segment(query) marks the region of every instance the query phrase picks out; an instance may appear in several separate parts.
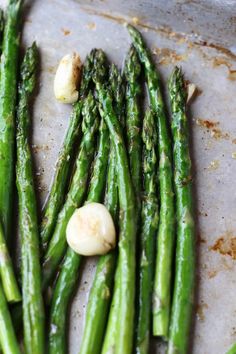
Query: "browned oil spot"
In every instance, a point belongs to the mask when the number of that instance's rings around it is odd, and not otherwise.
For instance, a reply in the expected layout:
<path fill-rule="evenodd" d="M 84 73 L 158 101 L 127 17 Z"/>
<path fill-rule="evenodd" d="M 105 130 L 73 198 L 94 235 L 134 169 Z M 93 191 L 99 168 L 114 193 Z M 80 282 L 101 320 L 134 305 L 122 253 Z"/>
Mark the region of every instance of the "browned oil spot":
<path fill-rule="evenodd" d="M 210 43 L 209 42 L 208 47 L 213 48 L 229 57 L 233 59 L 234 60 L 236 60 L 236 56 L 232 51 L 227 48 L 221 46 L 213 43 Z"/>
<path fill-rule="evenodd" d="M 233 144 L 236 144 L 236 139 L 235 137 L 232 141 Z"/>
<path fill-rule="evenodd" d="M 213 271 L 209 271 L 207 274 L 209 279 L 210 279 L 214 278 L 217 274 L 217 271 L 215 270 L 211 270 Z"/>
<path fill-rule="evenodd" d="M 232 69 L 232 63 L 231 63 L 223 57 L 216 57 L 214 58 L 213 59 L 213 66 L 215 67 L 223 65 L 227 67 L 228 71 L 228 78 L 231 80 L 236 80 L 236 70 Z"/>
<path fill-rule="evenodd" d="M 235 81 L 236 79 L 236 70 L 229 70 L 228 80 L 229 79 L 233 81 Z"/>
<path fill-rule="evenodd" d="M 175 51 L 169 48 L 153 48 L 152 50 L 153 54 L 158 56 L 159 62 L 159 64 L 163 65 L 167 65 L 175 63 L 180 61 L 184 61 L 187 59 L 188 55 L 187 53 L 181 54 L 179 54 Z"/>
<path fill-rule="evenodd" d="M 210 131 L 211 136 L 217 140 L 222 139 L 226 139 L 227 141 L 230 137 L 230 135 L 226 132 L 222 132 L 221 129 L 217 128 L 217 127 L 219 124 L 219 122 L 198 118 L 197 120 L 196 118 L 196 123 L 197 125 L 207 129 L 208 131 L 209 133 Z"/>
<path fill-rule="evenodd" d="M 221 46 L 213 43 L 209 43 L 205 41 L 196 42 L 195 40 L 194 44 L 198 46 L 207 47 L 215 49 L 219 52 L 234 60 L 236 60 L 236 56 L 232 51 L 227 48 Z"/>
<path fill-rule="evenodd" d="M 97 11 L 92 9 L 86 8 L 84 8 L 85 11 L 90 14 L 102 17 L 116 22 L 120 24 L 123 24 L 127 22 L 127 19 L 123 18 L 124 17 L 112 15 L 108 13 L 102 12 Z"/>
<path fill-rule="evenodd" d="M 212 137 L 216 139 L 224 139 L 228 140 L 230 137 L 231 136 L 227 133 L 223 132 L 219 129 L 212 129 L 211 134 Z"/>
<path fill-rule="evenodd" d="M 232 234 L 231 230 L 224 235 L 220 237 L 210 249 L 211 250 L 218 252 L 223 255 L 228 255 L 233 258 L 232 259 L 236 260 L 236 237 Z"/>
<path fill-rule="evenodd" d="M 96 23 L 92 22 L 88 22 L 90 23 L 87 23 L 86 27 L 90 30 L 95 30 L 96 28 Z"/>
<path fill-rule="evenodd" d="M 71 34 L 71 31 L 67 29 L 61 28 L 61 30 L 65 36 L 67 36 Z"/>
<path fill-rule="evenodd" d="M 196 121 L 197 125 L 202 126 L 200 127 L 204 127 L 208 129 L 212 129 L 219 125 L 219 122 L 217 121 L 206 120 L 199 118 Z"/>
<path fill-rule="evenodd" d="M 208 310 L 208 305 L 202 301 L 200 302 L 202 303 L 198 304 L 197 309 L 197 315 L 198 319 L 202 322 L 205 320 L 205 313 L 204 313 L 207 308 Z"/>
<path fill-rule="evenodd" d="M 213 60 L 213 66 L 215 67 L 219 66 L 224 65 L 229 68 L 231 68 L 231 64 L 223 57 L 214 57 Z"/>
<path fill-rule="evenodd" d="M 50 149 L 50 147 L 48 145 L 44 144 L 42 145 L 32 145 L 32 149 L 35 154 L 36 154 L 42 151 L 49 151 Z"/>

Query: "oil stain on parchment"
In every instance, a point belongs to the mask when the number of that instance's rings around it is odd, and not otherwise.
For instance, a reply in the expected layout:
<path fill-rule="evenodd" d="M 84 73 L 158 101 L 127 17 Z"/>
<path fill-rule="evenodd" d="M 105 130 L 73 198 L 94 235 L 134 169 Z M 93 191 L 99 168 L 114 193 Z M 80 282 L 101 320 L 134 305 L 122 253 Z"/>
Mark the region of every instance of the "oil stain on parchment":
<path fill-rule="evenodd" d="M 234 260 L 236 260 L 236 237 L 231 231 L 227 231 L 225 235 L 223 235 L 217 239 L 213 246 L 210 247 L 210 250 L 218 252 L 223 255 L 228 255 Z"/>

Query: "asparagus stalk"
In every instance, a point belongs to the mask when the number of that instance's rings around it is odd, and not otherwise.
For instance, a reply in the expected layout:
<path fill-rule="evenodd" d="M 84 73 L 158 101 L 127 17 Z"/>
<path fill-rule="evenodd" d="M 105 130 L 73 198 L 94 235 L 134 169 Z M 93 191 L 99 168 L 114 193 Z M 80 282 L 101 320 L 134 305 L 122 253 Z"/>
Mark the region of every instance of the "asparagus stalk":
<path fill-rule="evenodd" d="M 121 123 L 124 124 L 124 104 L 125 90 L 125 86 L 124 81 L 121 74 L 115 64 L 111 64 L 109 74 L 109 85 L 114 102 L 114 108 L 117 115 Z"/>
<path fill-rule="evenodd" d="M 101 352 L 102 342 L 105 330 L 112 291 L 117 252 L 114 251 L 106 255 L 100 257 L 99 259 L 93 284 L 90 292 L 86 315 L 85 325 L 82 342 L 80 350 L 80 354 L 92 353 L 97 354 Z M 114 221 L 117 217 L 118 203 L 118 195 L 116 173 L 116 160 L 114 147 L 111 146 L 105 199 L 105 204 L 112 216 Z M 123 87 L 122 78 L 116 66 L 112 63 L 110 70 L 109 83 L 115 105 L 115 110 L 122 121 L 122 117 L 124 92 Z"/>
<path fill-rule="evenodd" d="M 50 322 L 49 345 L 49 354 L 63 354 L 67 352 L 66 347 L 66 318 L 68 307 L 68 305 L 77 283 L 81 261 L 82 257 L 76 253 L 69 247 L 63 261 L 62 267 L 54 290 L 50 312 Z M 88 195 L 87 202 L 100 202 L 104 191 L 106 176 L 107 162 L 107 158 L 109 151 L 109 133 L 106 124 L 102 118 L 100 125 L 98 151 L 95 160 Z"/>
<path fill-rule="evenodd" d="M 3 37 L 4 30 L 5 24 L 4 12 L 1 8 L 0 10 L 0 52 L 2 53 Z"/>
<path fill-rule="evenodd" d="M 115 353 L 127 354 L 131 352 L 133 339 L 133 330 L 134 308 L 135 284 L 135 236 L 136 232 L 133 189 L 129 169 L 128 160 L 120 123 L 114 111 L 112 99 L 101 78 L 100 66 L 96 64 L 104 54 L 100 49 L 96 53 L 94 80 L 100 104 L 104 113 L 104 118 L 108 126 L 116 154 L 117 174 L 117 180 L 119 193 L 120 211 L 120 227 L 119 244 L 118 275 L 116 271 L 116 276 L 113 300 L 119 297 L 119 315 L 118 317 L 115 348 L 109 348 Z M 115 308 L 111 307 L 110 317 Z"/>
<path fill-rule="evenodd" d="M 126 81 L 126 120 L 127 142 L 132 179 L 137 202 L 137 217 L 139 216 L 140 206 L 141 177 L 141 157 L 142 153 L 141 134 L 140 135 L 141 127 L 141 115 L 140 108 L 141 84 L 140 77 L 141 71 L 141 67 L 138 55 L 136 50 L 132 45 L 126 58 L 124 69 L 124 74 Z"/>
<path fill-rule="evenodd" d="M 19 0 L 10 0 L 8 6 L 2 46 L 2 58 L 0 66 L 0 141 L 0 213 L 6 239 L 9 240 L 11 232 L 13 203 L 14 175 L 15 164 L 14 159 L 15 137 L 15 114 L 17 85 L 18 64 L 19 42 L 19 32 L 21 16 L 21 9 L 23 1 Z"/>
<path fill-rule="evenodd" d="M 153 334 L 156 335 L 166 337 L 168 336 L 170 305 L 172 264 L 173 260 L 173 249 L 175 241 L 175 222 L 174 199 L 172 176 L 172 154 L 170 134 L 169 134 L 167 117 L 161 90 L 161 86 L 159 74 L 156 69 L 151 59 L 150 54 L 139 32 L 133 27 L 128 24 L 128 29 L 133 41 L 135 47 L 144 66 L 149 92 L 150 104 L 153 111 L 157 118 L 158 132 L 159 174 L 160 204 L 160 216 L 158 234 L 157 256 L 156 265 L 154 289 L 153 302 Z"/>
<path fill-rule="evenodd" d="M 19 291 L 18 285 L 15 277 L 12 263 L 6 244 L 4 234 L 2 223 L 0 221 L 0 273 L 1 277 L 2 285 L 6 298 L 8 302 L 17 302 L 21 300 L 21 295 Z"/>
<path fill-rule="evenodd" d="M 226 354 L 236 354 L 236 344 L 232 344 L 234 345 L 228 350 Z"/>
<path fill-rule="evenodd" d="M 2 282 L 3 289 L 8 302 L 17 302 L 21 300 L 21 296 L 19 291 L 12 264 L 9 253 L 7 248 L 3 225 L 0 220 L 0 255 L 1 253 L 0 260 L 0 271 Z M 3 36 L 5 23 L 4 17 L 4 13 L 2 9 L 0 9 L 0 53 L 2 53 Z M 0 73 L 1 76 L 1 70 Z"/>
<path fill-rule="evenodd" d="M 74 289 L 78 281 L 79 272 L 79 268 L 81 263 L 82 257 L 74 252 L 69 246 L 66 253 L 64 258 L 59 276 L 56 282 L 53 294 L 50 310 L 50 317 L 49 322 L 50 326 L 49 331 L 49 348 L 48 350 L 49 354 L 62 354 L 67 353 L 66 342 L 66 321 L 68 309 L 68 305 L 72 295 Z"/>
<path fill-rule="evenodd" d="M 54 232 L 51 239 L 46 253 L 44 258 L 43 267 L 43 289 L 46 289 L 55 274 L 57 268 L 65 253 L 67 245 L 65 233 L 66 231 L 67 224 L 75 209 L 81 205 L 85 197 L 90 166 L 94 155 L 95 147 L 95 139 L 99 124 L 99 120 L 96 102 L 91 92 L 90 91 L 84 102 L 83 109 L 83 121 L 82 126 L 83 136 L 80 147 L 80 150 L 77 158 L 75 171 L 72 179 L 71 184 L 65 203 L 60 212 L 57 221 Z"/>
<path fill-rule="evenodd" d="M 3 354 L 20 354 L 20 350 L 18 345 L 13 326 L 10 314 L 7 306 L 7 302 L 3 292 L 3 289 L 0 282 L 0 340 L 1 348 L 3 352 Z"/>
<path fill-rule="evenodd" d="M 177 213 L 177 241 L 174 291 L 171 318 L 169 343 L 167 353 L 170 354 L 178 353 L 183 354 L 189 352 L 188 347 L 189 332 L 190 328 L 193 303 L 193 298 L 195 271 L 195 254 L 194 250 L 195 246 L 193 210 L 192 203 L 192 190 L 191 163 L 188 138 L 189 134 L 188 127 L 188 121 L 186 115 L 186 93 L 183 75 L 180 69 L 176 67 L 171 76 L 169 82 L 169 93 L 171 102 L 172 116 L 172 131 L 174 143 L 174 177 L 176 197 Z"/>
<path fill-rule="evenodd" d="M 80 354 L 84 354 L 91 353 L 96 354 L 101 353 L 101 348 L 107 320 L 109 307 L 112 293 L 112 289 L 114 273 L 116 261 L 115 251 L 114 251 L 100 258 L 98 263 L 94 282 L 92 288 L 90 292 L 88 305 L 86 315 L 86 320 L 82 343 L 80 350 Z"/>
<path fill-rule="evenodd" d="M 87 56 L 83 69 L 79 101 L 74 104 L 69 125 L 64 142 L 57 161 L 56 170 L 53 180 L 50 192 L 43 209 L 43 216 L 40 233 L 42 246 L 45 251 L 54 229 L 58 214 L 62 206 L 64 201 L 70 175 L 71 165 L 74 150 L 80 134 L 81 128 L 81 111 L 84 97 L 87 95 L 90 86 L 92 71 L 93 55 L 92 53 Z"/>
<path fill-rule="evenodd" d="M 138 294 L 137 298 L 139 307 L 137 313 L 137 325 L 135 343 L 135 350 L 136 354 L 146 354 L 149 350 L 149 342 L 151 322 L 151 300 L 152 294 L 155 257 L 155 242 L 158 225 L 158 218 L 157 181 L 157 157 L 156 153 L 157 147 L 157 135 L 155 117 L 152 111 L 148 109 L 144 118 L 143 124 L 142 137 L 144 146 L 143 151 L 143 172 L 144 186 L 141 216 L 142 216 L 140 246 L 139 272 L 138 281 Z"/>
<path fill-rule="evenodd" d="M 21 239 L 22 275 L 23 307 L 24 340 L 26 354 L 41 354 L 45 353 L 44 342 L 44 312 L 43 301 L 41 291 L 41 272 L 39 258 L 39 235 L 37 223 L 37 215 L 36 198 L 33 184 L 32 161 L 28 138 L 30 129 L 29 101 L 36 82 L 36 70 L 38 62 L 38 48 L 34 42 L 31 47 L 27 49 L 21 68 L 21 80 L 19 86 L 19 103 L 17 113 L 17 162 L 16 167 L 17 185 L 19 200 L 19 219 Z"/>

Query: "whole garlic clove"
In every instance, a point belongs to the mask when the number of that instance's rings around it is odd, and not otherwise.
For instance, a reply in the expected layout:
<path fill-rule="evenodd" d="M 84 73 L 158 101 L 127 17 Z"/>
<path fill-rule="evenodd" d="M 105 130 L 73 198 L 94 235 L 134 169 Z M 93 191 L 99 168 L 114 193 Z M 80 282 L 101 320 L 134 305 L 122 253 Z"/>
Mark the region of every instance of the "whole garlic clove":
<path fill-rule="evenodd" d="M 116 240 L 116 233 L 114 224 L 111 216 L 109 212 L 103 204 L 97 203 L 90 203 L 80 208 L 75 210 L 68 223 L 66 231 L 66 235 L 67 241 L 70 247 L 77 253 L 85 256 L 102 255 L 108 253 L 111 249 L 115 248 Z"/>
<path fill-rule="evenodd" d="M 57 100 L 64 103 L 73 103 L 77 101 L 79 93 L 78 92 L 78 84 L 80 79 L 81 67 L 81 61 L 79 55 L 75 53 L 66 55 L 62 58 L 57 69 L 54 81 L 54 93 Z"/>

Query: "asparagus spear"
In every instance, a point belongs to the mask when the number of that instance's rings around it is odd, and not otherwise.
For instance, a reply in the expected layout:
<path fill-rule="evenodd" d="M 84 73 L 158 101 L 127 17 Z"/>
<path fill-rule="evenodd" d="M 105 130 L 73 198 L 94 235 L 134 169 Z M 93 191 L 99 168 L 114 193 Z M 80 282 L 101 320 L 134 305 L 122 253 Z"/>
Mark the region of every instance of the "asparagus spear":
<path fill-rule="evenodd" d="M 108 314 L 111 296 L 117 254 L 116 250 L 106 255 L 100 257 L 99 259 L 93 284 L 90 292 L 86 315 L 85 325 L 82 342 L 80 350 L 80 354 L 92 353 L 97 354 L 101 352 L 102 342 L 104 335 Z M 114 148 L 111 146 L 105 199 L 105 204 L 112 216 L 114 221 L 117 217 L 118 203 L 118 195 L 116 173 L 116 160 Z M 112 64 L 110 69 L 109 84 L 114 101 L 114 108 L 122 121 L 123 104 L 124 92 L 123 87 L 122 78 L 116 66 Z"/>
<path fill-rule="evenodd" d="M 79 272 L 79 268 L 81 263 L 82 257 L 74 252 L 69 246 L 66 253 L 64 258 L 59 276 L 56 282 L 53 294 L 50 310 L 50 317 L 49 321 L 50 325 L 49 332 L 49 348 L 48 350 L 49 354 L 62 354 L 67 353 L 66 342 L 66 320 L 68 309 L 68 305 L 78 280 Z"/>
<path fill-rule="evenodd" d="M 98 62 L 104 54 L 101 50 L 97 50 L 96 54 L 94 80 L 100 104 L 104 113 L 104 118 L 108 126 L 116 154 L 117 173 L 120 207 L 120 225 L 119 246 L 118 273 L 116 272 L 115 286 L 114 290 L 113 303 L 118 295 L 119 301 L 119 314 L 117 324 L 116 339 L 115 348 L 112 348 L 113 352 L 125 354 L 130 353 L 132 349 L 133 335 L 134 302 L 135 290 L 135 236 L 136 232 L 134 204 L 134 196 L 128 162 L 128 159 L 124 142 L 121 126 L 114 111 L 112 99 L 101 78 L 101 74 Z M 110 317 L 115 309 L 111 306 Z"/>
<path fill-rule="evenodd" d="M 234 345 L 228 350 L 226 354 L 236 354 L 236 344 L 232 344 Z"/>
<path fill-rule="evenodd" d="M 39 258 L 39 236 L 37 224 L 37 216 L 36 199 L 33 184 L 32 162 L 28 138 L 30 129 L 29 101 L 36 82 L 36 70 L 38 62 L 38 49 L 34 42 L 31 47 L 27 49 L 21 68 L 21 80 L 19 86 L 19 104 L 17 112 L 17 162 L 16 167 L 17 185 L 19 200 L 19 219 L 21 239 L 22 273 L 23 309 L 24 336 L 25 350 L 27 354 L 40 354 L 45 352 L 44 344 L 44 312 L 43 301 L 41 291 L 41 272 Z"/>
<path fill-rule="evenodd" d="M 15 279 L 13 267 L 7 247 L 6 242 L 2 221 L 0 221 L 0 255 L 1 253 L 0 260 L 0 271 L 2 282 L 3 289 L 8 302 L 17 302 L 21 300 L 21 296 L 18 287 L 16 279 Z M 0 54 L 2 51 L 3 37 L 5 21 L 4 18 L 4 13 L 2 9 L 0 9 Z M 1 76 L 1 70 L 0 73 Z"/>
<path fill-rule="evenodd" d="M 142 137 L 144 146 L 143 151 L 143 169 L 144 187 L 142 205 L 142 213 L 140 254 L 139 265 L 138 288 L 138 301 L 137 326 L 135 342 L 135 350 L 136 354 L 143 354 L 148 353 L 149 347 L 149 342 L 151 319 L 151 299 L 152 295 L 155 255 L 155 238 L 158 226 L 158 218 L 157 181 L 157 158 L 156 154 L 157 146 L 157 137 L 155 117 L 152 111 L 148 109 L 144 118 L 143 124 Z"/>
<path fill-rule="evenodd" d="M 125 86 L 124 81 L 121 74 L 115 64 L 111 64 L 109 74 L 109 85 L 114 102 L 114 108 L 117 115 L 121 123 L 124 124 L 124 104 L 125 90 Z"/>
<path fill-rule="evenodd" d="M 9 240 L 11 232 L 13 203 L 14 173 L 15 165 L 14 161 L 15 135 L 15 113 L 17 86 L 18 61 L 19 45 L 19 32 L 21 16 L 21 9 L 23 1 L 19 0 L 10 0 L 8 6 L 2 46 L 2 58 L 0 66 L 0 141 L 0 213 L 6 239 Z"/>
<path fill-rule="evenodd" d="M 15 277 L 12 263 L 6 244 L 4 234 L 2 223 L 0 221 L 0 272 L 2 284 L 6 298 L 8 302 L 17 302 L 21 300 L 21 295 L 19 291 L 18 285 Z"/>
<path fill-rule="evenodd" d="M 128 29 L 131 36 L 135 47 L 144 66 L 148 87 L 151 107 L 157 118 L 158 126 L 158 140 L 159 144 L 158 148 L 159 158 L 159 177 L 160 199 L 160 215 L 158 235 L 157 255 L 156 266 L 153 302 L 153 334 L 165 337 L 168 337 L 171 286 L 171 281 L 173 250 L 175 239 L 174 234 L 175 219 L 174 204 L 174 197 L 172 181 L 172 155 L 170 135 L 168 129 L 168 123 L 163 99 L 161 91 L 160 77 L 151 59 L 150 54 L 139 32 L 133 27 L 128 24 Z"/>
<path fill-rule="evenodd" d="M 5 24 L 4 12 L 1 8 L 0 10 L 0 52 L 2 53 L 3 37 L 4 30 Z"/>
<path fill-rule="evenodd" d="M 72 179 L 71 184 L 65 203 L 60 212 L 57 221 L 56 226 L 44 258 L 43 267 L 43 289 L 46 289 L 55 274 L 57 268 L 65 253 L 67 245 L 65 234 L 67 224 L 75 209 L 81 205 L 85 197 L 90 165 L 94 156 L 95 146 L 95 139 L 99 124 L 99 120 L 96 102 L 91 92 L 90 91 L 84 102 L 83 109 L 83 121 L 82 126 L 83 136 L 80 147 L 80 150 L 77 158 L 75 171 Z"/>
<path fill-rule="evenodd" d="M 195 246 L 193 213 L 192 202 L 192 191 L 191 162 L 189 150 L 188 133 L 188 123 L 186 115 L 186 93 L 183 75 L 180 69 L 176 67 L 171 76 L 169 82 L 169 93 L 171 102 L 172 116 L 172 131 L 174 143 L 174 176 L 176 197 L 177 213 L 177 240 L 174 293 L 171 316 L 170 333 L 168 348 L 168 354 L 178 353 L 183 354 L 188 352 L 188 344 L 189 334 L 193 304 L 193 298 L 195 267 L 195 257 L 194 246 Z"/>
<path fill-rule="evenodd" d="M 3 292 L 3 289 L 0 282 L 0 340 L 1 348 L 4 354 L 20 354 L 20 350 L 17 341 L 14 331 L 14 330 L 11 318 L 7 305 L 6 299 Z"/>
<path fill-rule="evenodd" d="M 141 67 L 138 55 L 136 50 L 132 45 L 126 58 L 124 69 L 124 74 L 126 81 L 126 120 L 127 142 L 130 163 L 130 167 L 134 189 L 136 195 L 137 205 L 137 217 L 140 210 L 140 202 L 141 180 L 141 159 L 140 157 L 142 153 L 141 134 L 140 135 L 141 127 L 141 119 L 140 104 L 139 104 L 141 92 L 141 83 L 140 81 Z"/>
<path fill-rule="evenodd" d="M 43 216 L 40 235 L 43 248 L 45 251 L 54 229 L 58 214 L 63 204 L 70 174 L 72 156 L 81 131 L 81 111 L 84 97 L 87 95 L 90 86 L 92 71 L 93 55 L 91 52 L 87 57 L 83 68 L 80 92 L 80 100 L 74 104 L 69 125 L 64 142 L 57 161 L 56 170 L 50 192 L 43 209 Z"/>
<path fill-rule="evenodd" d="M 69 247 L 65 256 L 59 276 L 55 286 L 50 312 L 50 322 L 49 345 L 49 354 L 61 354 L 66 353 L 66 316 L 69 302 L 76 286 L 78 278 L 80 265 L 82 257 L 76 253 Z M 95 160 L 87 201 L 90 202 L 100 202 L 104 191 L 106 176 L 107 158 L 109 150 L 109 135 L 107 127 L 103 119 L 102 118 L 100 125 L 100 130 L 98 150 Z"/>

